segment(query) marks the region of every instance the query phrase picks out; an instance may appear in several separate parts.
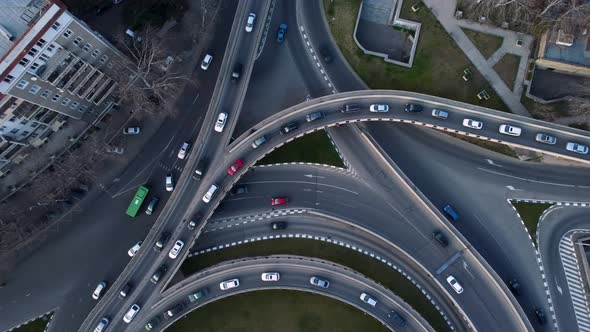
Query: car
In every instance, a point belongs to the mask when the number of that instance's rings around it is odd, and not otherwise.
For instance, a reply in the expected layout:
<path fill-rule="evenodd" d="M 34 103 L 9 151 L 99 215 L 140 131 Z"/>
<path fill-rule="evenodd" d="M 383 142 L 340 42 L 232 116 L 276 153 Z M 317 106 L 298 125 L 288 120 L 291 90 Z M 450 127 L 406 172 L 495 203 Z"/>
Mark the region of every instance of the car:
<path fill-rule="evenodd" d="M 202 199 L 205 203 L 209 203 L 211 199 L 218 189 L 218 186 L 214 184 L 212 184 L 208 191 L 205 194 Z"/>
<path fill-rule="evenodd" d="M 174 244 L 169 253 L 169 257 L 172 259 L 176 259 L 178 256 L 178 255 L 183 248 L 184 246 L 184 242 L 180 240 L 177 240 Z"/>
<path fill-rule="evenodd" d="M 174 187 L 173 175 L 171 174 L 167 174 L 166 176 L 165 183 L 165 187 L 166 191 L 170 192 L 173 191 Z"/>
<path fill-rule="evenodd" d="M 155 271 L 150 280 L 153 284 L 157 284 L 161 278 L 167 270 L 167 266 L 163 264 Z"/>
<path fill-rule="evenodd" d="M 316 120 L 324 118 L 324 113 L 320 111 L 321 112 L 316 112 L 306 115 L 306 120 L 307 122 L 311 122 Z"/>
<path fill-rule="evenodd" d="M 201 69 L 206 71 L 209 67 L 213 59 L 213 56 L 209 54 L 206 54 L 201 63 Z"/>
<path fill-rule="evenodd" d="M 145 325 L 145 329 L 148 331 L 150 331 L 156 327 L 157 326 L 158 326 L 161 321 L 161 320 L 160 316 L 156 316 Z"/>
<path fill-rule="evenodd" d="M 516 296 L 520 295 L 520 284 L 516 278 L 509 280 L 508 283 L 509 288 L 514 295 Z"/>
<path fill-rule="evenodd" d="M 239 279 L 235 278 L 237 279 L 232 279 L 224 281 L 220 283 L 220 289 L 223 290 L 227 290 L 233 288 L 235 288 L 239 286 Z"/>
<path fill-rule="evenodd" d="M 206 287 L 196 291 L 195 293 L 189 294 L 189 301 L 192 303 L 208 295 L 209 293 L 209 289 Z"/>
<path fill-rule="evenodd" d="M 141 130 L 140 127 L 127 127 L 123 129 L 123 134 L 128 135 L 135 135 L 139 134 Z"/>
<path fill-rule="evenodd" d="M 462 287 L 459 283 L 453 276 L 449 275 L 446 279 L 447 282 L 453 289 L 457 294 L 461 294 L 463 292 L 463 288 Z"/>
<path fill-rule="evenodd" d="M 206 162 L 206 160 L 205 159 L 201 159 L 197 164 L 197 165 L 192 175 L 193 179 L 197 180 L 197 181 L 201 180 L 202 177 L 204 173 Z"/>
<path fill-rule="evenodd" d="M 110 322 L 109 318 L 105 317 L 103 317 L 99 322 L 95 329 L 94 328 L 94 332 L 103 332 L 108 326 Z"/>
<path fill-rule="evenodd" d="M 523 130 L 519 127 L 503 124 L 499 126 L 499 133 L 512 136 L 516 136 L 517 137 L 521 135 L 522 131 Z"/>
<path fill-rule="evenodd" d="M 137 304 L 133 304 L 124 316 L 123 320 L 124 322 L 129 324 L 135 317 L 140 310 L 142 308 Z"/>
<path fill-rule="evenodd" d="M 120 299 L 124 299 L 130 292 L 132 288 L 131 284 L 130 283 L 126 283 L 120 291 L 119 296 Z"/>
<path fill-rule="evenodd" d="M 135 255 L 139 250 L 141 246 L 143 241 L 140 241 L 137 243 L 132 247 L 128 250 L 128 255 L 131 257 L 135 256 Z"/>
<path fill-rule="evenodd" d="M 202 215 L 200 214 L 196 214 L 188 224 L 187 227 L 190 230 L 194 230 L 196 228 L 197 222 L 198 221 L 202 218 Z"/>
<path fill-rule="evenodd" d="M 319 52 L 323 61 L 326 63 L 331 63 L 333 60 L 333 58 L 330 50 L 328 46 L 321 46 L 319 50 Z"/>
<path fill-rule="evenodd" d="M 175 60 L 176 59 L 172 56 L 167 56 L 163 63 L 160 67 L 163 71 L 168 71 L 170 67 L 171 67 Z"/>
<path fill-rule="evenodd" d="M 272 206 L 279 205 L 283 205 L 287 204 L 288 200 L 288 198 L 286 197 L 277 197 L 275 198 L 271 198 L 271 204 Z"/>
<path fill-rule="evenodd" d="M 423 110 L 423 109 L 422 105 L 413 103 L 407 103 L 409 104 L 405 104 L 404 111 L 409 112 L 422 112 Z"/>
<path fill-rule="evenodd" d="M 183 303 L 179 303 L 165 312 L 164 317 L 169 318 L 170 318 L 176 315 L 181 312 L 184 308 L 184 304 Z"/>
<path fill-rule="evenodd" d="M 104 150 L 108 153 L 117 154 L 122 155 L 124 152 L 126 150 L 122 147 L 115 147 L 109 146 Z"/>
<path fill-rule="evenodd" d="M 581 154 L 587 154 L 589 150 L 588 146 L 587 146 L 572 142 L 568 142 L 566 145 L 566 150 L 574 152 Z"/>
<path fill-rule="evenodd" d="M 342 114 L 343 113 L 352 113 L 360 111 L 360 108 L 358 104 L 345 104 L 347 105 L 343 105 L 340 110 Z"/>
<path fill-rule="evenodd" d="M 157 252 L 161 252 L 161 251 L 165 246 L 170 237 L 170 233 L 168 232 L 162 232 L 160 236 L 154 245 L 154 250 Z"/>
<path fill-rule="evenodd" d="M 281 126 L 280 133 L 282 134 L 286 134 L 298 128 L 297 124 L 293 122 L 291 123 L 289 123 L 282 127 Z"/>
<path fill-rule="evenodd" d="M 540 325 L 544 325 L 546 322 L 546 317 L 544 309 L 540 308 L 536 308 L 534 312 Z"/>
<path fill-rule="evenodd" d="M 240 79 L 242 71 L 243 65 L 240 63 L 236 63 L 231 74 L 231 80 L 235 82 L 236 82 Z"/>
<path fill-rule="evenodd" d="M 248 193 L 248 189 L 246 185 L 238 185 L 234 187 L 233 187 L 230 192 L 230 195 L 236 195 Z"/>
<path fill-rule="evenodd" d="M 281 24 L 280 25 L 277 34 L 277 39 L 276 39 L 278 43 L 283 43 L 285 36 L 287 28 L 287 24 L 283 23 Z"/>
<path fill-rule="evenodd" d="M 444 207 L 443 206 L 443 210 L 447 216 L 451 218 L 451 221 L 457 221 L 459 218 L 459 216 L 453 208 L 448 204 Z"/>
<path fill-rule="evenodd" d="M 280 274 L 277 272 L 266 272 L 261 274 L 261 280 L 264 281 L 279 281 L 280 277 Z"/>
<path fill-rule="evenodd" d="M 242 168 L 244 164 L 242 160 L 240 158 L 229 167 L 227 171 L 229 175 L 233 175 L 237 172 Z"/>
<path fill-rule="evenodd" d="M 398 326 L 403 327 L 407 325 L 407 323 L 405 319 L 398 313 L 396 311 L 392 310 L 388 315 L 388 317 L 392 319 Z"/>
<path fill-rule="evenodd" d="M 101 281 L 96 287 L 92 295 L 92 298 L 96 300 L 98 300 L 101 296 L 104 290 L 106 289 L 107 285 L 106 281 Z"/>
<path fill-rule="evenodd" d="M 483 128 L 483 123 L 480 121 L 472 120 L 474 119 L 464 118 L 462 124 L 465 128 L 466 127 L 473 129 L 478 129 L 478 130 Z"/>
<path fill-rule="evenodd" d="M 245 31 L 247 32 L 251 32 L 253 29 L 256 17 L 257 16 L 253 13 L 249 13 L 246 24 Z"/>
<path fill-rule="evenodd" d="M 389 105 L 383 104 L 372 104 L 369 109 L 371 113 L 372 112 L 388 112 L 389 110 Z"/>
<path fill-rule="evenodd" d="M 322 279 L 318 277 L 315 276 L 310 278 L 310 284 L 315 286 L 323 288 L 327 288 L 330 286 L 330 282 L 328 280 Z"/>
<path fill-rule="evenodd" d="M 447 247 L 448 245 L 448 241 L 446 237 L 439 231 L 434 231 L 433 234 L 433 236 L 439 244 L 443 247 Z"/>
<path fill-rule="evenodd" d="M 178 153 L 177 157 L 182 160 L 185 159 L 186 156 L 190 148 L 190 143 L 186 142 L 184 142 L 181 147 Z"/>
<path fill-rule="evenodd" d="M 271 229 L 274 230 L 279 230 L 286 229 L 287 227 L 287 223 L 285 222 L 272 222 L 271 225 Z"/>
<path fill-rule="evenodd" d="M 367 294 L 365 293 L 361 293 L 360 298 L 362 301 L 370 305 L 371 306 L 375 307 L 377 303 L 378 302 Z"/>
<path fill-rule="evenodd" d="M 557 140 L 557 138 L 553 136 L 543 133 L 537 133 L 535 137 L 535 139 L 536 141 L 541 143 L 553 145 L 556 144 Z"/>
<path fill-rule="evenodd" d="M 267 141 L 270 138 L 266 135 L 264 135 L 256 139 L 252 144 L 252 148 L 254 148 L 254 149 L 258 147 Z"/>
<path fill-rule="evenodd" d="M 224 112 L 220 112 L 222 113 L 219 113 L 218 117 L 215 123 L 214 130 L 217 132 L 221 133 L 223 130 L 225 126 L 228 115 L 228 114 Z"/>
<path fill-rule="evenodd" d="M 448 118 L 449 114 L 447 111 L 439 109 L 433 109 L 431 115 L 432 113 L 432 116 L 437 118 L 445 120 Z"/>
<path fill-rule="evenodd" d="M 145 212 L 148 215 L 152 215 L 159 201 L 160 200 L 158 196 L 153 196 L 148 205 Z"/>

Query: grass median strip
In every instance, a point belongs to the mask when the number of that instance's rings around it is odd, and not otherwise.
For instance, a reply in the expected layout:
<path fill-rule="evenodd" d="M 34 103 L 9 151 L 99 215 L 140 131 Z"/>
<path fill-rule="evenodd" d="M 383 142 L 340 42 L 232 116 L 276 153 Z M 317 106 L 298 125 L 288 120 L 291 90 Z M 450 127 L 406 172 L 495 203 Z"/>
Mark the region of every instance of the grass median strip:
<path fill-rule="evenodd" d="M 548 203 L 542 203 L 520 202 L 512 202 L 513 206 L 515 207 L 518 212 L 528 231 L 532 238 L 535 245 L 536 245 L 536 234 L 539 220 L 544 211 L 554 204 Z"/>
<path fill-rule="evenodd" d="M 44 332 L 46 327 L 48 323 L 46 319 L 44 318 L 39 318 L 35 320 L 28 323 L 27 324 L 20 327 L 11 331 L 12 332 Z"/>
<path fill-rule="evenodd" d="M 211 252 L 193 257 L 184 262 L 181 268 L 184 275 L 189 275 L 205 268 L 227 260 L 236 258 L 277 254 L 289 254 L 321 258 L 344 265 L 361 273 L 390 289 L 410 305 L 427 320 L 436 331 L 449 331 L 449 327 L 439 313 L 422 293 L 407 279 L 401 274 L 382 263 L 365 255 L 340 246 L 318 241 L 301 239 L 279 239 L 254 242 Z"/>

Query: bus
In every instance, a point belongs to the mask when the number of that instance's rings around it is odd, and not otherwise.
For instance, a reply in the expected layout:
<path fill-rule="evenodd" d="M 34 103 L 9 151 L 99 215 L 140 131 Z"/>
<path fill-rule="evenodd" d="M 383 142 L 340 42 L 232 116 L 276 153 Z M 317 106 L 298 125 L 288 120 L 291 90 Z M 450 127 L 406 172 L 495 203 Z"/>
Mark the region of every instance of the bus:
<path fill-rule="evenodd" d="M 126 214 L 130 216 L 131 217 L 135 217 L 137 214 L 139 210 L 149 191 L 149 188 L 140 185 L 133 199 L 126 212 Z"/>

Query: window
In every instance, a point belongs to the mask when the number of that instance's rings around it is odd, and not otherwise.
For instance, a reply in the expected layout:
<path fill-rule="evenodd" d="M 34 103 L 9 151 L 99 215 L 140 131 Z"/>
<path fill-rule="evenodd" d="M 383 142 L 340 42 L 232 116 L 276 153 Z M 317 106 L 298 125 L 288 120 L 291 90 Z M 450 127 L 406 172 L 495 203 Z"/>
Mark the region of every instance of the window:
<path fill-rule="evenodd" d="M 45 90 L 41 95 L 42 98 L 47 98 L 51 93 L 51 91 L 49 90 Z"/>
<path fill-rule="evenodd" d="M 70 102 L 71 100 L 67 98 L 64 98 L 61 103 L 62 106 L 67 106 Z"/>
<path fill-rule="evenodd" d="M 49 53 L 52 53 L 55 49 L 58 46 L 54 43 L 51 43 L 48 47 L 46 51 Z"/>
<path fill-rule="evenodd" d="M 35 138 L 39 135 L 37 133 L 33 133 L 33 135 L 32 133 L 30 137 L 33 138 Z"/>
<path fill-rule="evenodd" d="M 56 21 L 57 22 L 54 22 L 51 28 L 55 29 L 53 30 L 58 30 L 58 29 L 61 25 L 60 23 Z"/>
<path fill-rule="evenodd" d="M 46 43 L 46 41 L 42 38 L 41 38 L 37 41 L 36 45 L 40 47 L 41 48 L 43 48 Z"/>
<path fill-rule="evenodd" d="M 25 125 L 30 121 L 26 119 L 22 120 L 21 123 L 23 125 Z"/>
<path fill-rule="evenodd" d="M 63 37 L 67 39 L 70 37 L 73 32 L 71 31 L 73 30 L 68 29 L 63 33 Z"/>
<path fill-rule="evenodd" d="M 76 109 L 79 104 L 79 103 L 74 101 L 70 106 L 70 107 L 72 110 Z"/>
<path fill-rule="evenodd" d="M 6 126 L 1 126 L 0 129 L 0 131 L 4 131 L 6 128 Z"/>
<path fill-rule="evenodd" d="M 47 54 L 43 53 L 39 58 L 39 60 L 44 61 L 42 62 L 47 62 L 49 60 L 49 56 Z"/>
<path fill-rule="evenodd" d="M 100 53 L 100 50 L 96 49 L 97 50 L 94 50 L 92 54 L 91 55 L 91 56 L 96 58 Z"/>
<path fill-rule="evenodd" d="M 29 67 L 29 71 L 35 72 L 38 68 L 40 65 L 39 63 L 35 62 Z"/>
<path fill-rule="evenodd" d="M 73 42 L 75 45 L 79 45 L 83 40 L 82 38 L 78 36 L 78 38 L 77 36 Z"/>
<path fill-rule="evenodd" d="M 59 94 L 55 94 L 52 98 L 53 103 L 54 102 L 57 102 L 61 97 Z"/>
<path fill-rule="evenodd" d="M 92 46 L 91 44 L 87 43 L 86 43 L 83 48 L 83 51 L 88 52 L 88 51 Z"/>
<path fill-rule="evenodd" d="M 108 59 L 108 56 L 107 55 L 103 55 L 100 60 L 101 63 L 105 63 Z"/>
<path fill-rule="evenodd" d="M 7 75 L 4 79 L 4 82 L 10 83 L 14 78 L 15 77 L 11 75 Z"/>
<path fill-rule="evenodd" d="M 21 134 L 21 136 L 25 136 L 30 133 L 29 132 L 29 131 L 23 131 Z"/>
<path fill-rule="evenodd" d="M 13 129 L 9 132 L 12 134 L 14 134 L 18 133 L 19 129 Z"/>
<path fill-rule="evenodd" d="M 9 122 L 15 122 L 16 120 L 16 118 L 15 117 L 11 117 L 9 120 Z"/>
<path fill-rule="evenodd" d="M 33 94 L 37 94 L 40 91 L 41 87 L 37 85 L 34 85 L 30 88 L 29 93 Z"/>
<path fill-rule="evenodd" d="M 25 58 L 22 58 L 19 62 L 20 65 L 25 66 L 29 63 L 29 60 Z"/>
<path fill-rule="evenodd" d="M 84 112 L 87 108 L 87 106 L 82 106 L 77 110 L 80 112 Z"/>
<path fill-rule="evenodd" d="M 17 85 L 16 87 L 20 89 L 24 89 L 29 83 L 29 82 L 25 80 L 21 80 Z"/>
<path fill-rule="evenodd" d="M 28 53 L 28 55 L 32 56 L 33 57 L 38 53 L 38 49 L 37 49 L 33 47 L 33 48 L 30 49 Z"/>

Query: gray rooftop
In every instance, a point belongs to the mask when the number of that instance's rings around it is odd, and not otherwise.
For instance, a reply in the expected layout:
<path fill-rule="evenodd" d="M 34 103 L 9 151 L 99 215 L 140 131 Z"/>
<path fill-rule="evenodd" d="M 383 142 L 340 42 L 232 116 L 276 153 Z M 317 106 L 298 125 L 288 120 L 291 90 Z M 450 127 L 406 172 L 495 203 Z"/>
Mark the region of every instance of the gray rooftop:
<path fill-rule="evenodd" d="M 11 34 L 15 37 L 15 41 L 10 41 L 0 34 L 0 58 L 3 57 L 12 46 L 26 31 L 29 25 L 37 20 L 42 9 L 49 4 L 49 0 L 0 0 L 0 25 Z"/>

